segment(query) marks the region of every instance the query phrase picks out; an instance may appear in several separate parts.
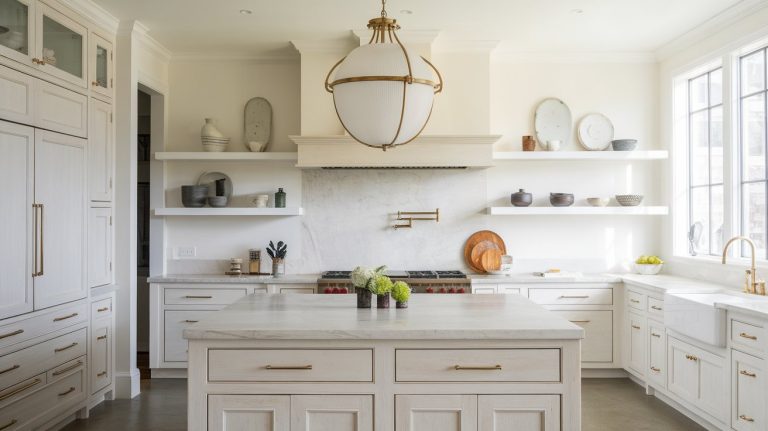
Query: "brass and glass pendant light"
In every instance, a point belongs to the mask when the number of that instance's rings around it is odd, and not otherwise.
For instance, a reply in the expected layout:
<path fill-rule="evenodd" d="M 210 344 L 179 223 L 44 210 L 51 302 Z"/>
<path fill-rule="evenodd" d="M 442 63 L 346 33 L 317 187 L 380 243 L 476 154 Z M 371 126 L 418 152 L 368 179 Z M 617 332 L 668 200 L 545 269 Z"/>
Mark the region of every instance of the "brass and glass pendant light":
<path fill-rule="evenodd" d="M 357 141 L 367 146 L 384 150 L 411 142 L 422 132 L 430 117 L 435 94 L 442 92 L 443 82 L 440 73 L 427 59 L 409 54 L 395 32 L 400 28 L 396 20 L 387 16 L 386 0 L 382 0 L 381 16 L 370 20 L 367 27 L 373 31 L 369 43 L 355 49 L 333 66 L 326 77 L 325 89 L 333 95 L 336 112 L 345 130 Z"/>

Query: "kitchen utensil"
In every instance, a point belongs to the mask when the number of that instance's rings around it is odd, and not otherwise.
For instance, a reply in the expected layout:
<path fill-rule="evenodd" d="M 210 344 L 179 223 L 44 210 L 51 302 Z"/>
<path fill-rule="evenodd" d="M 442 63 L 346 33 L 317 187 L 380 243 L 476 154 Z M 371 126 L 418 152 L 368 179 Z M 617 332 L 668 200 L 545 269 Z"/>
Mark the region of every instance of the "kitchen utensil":
<path fill-rule="evenodd" d="M 597 113 L 586 115 L 580 122 L 578 128 L 578 135 L 580 143 L 586 150 L 599 151 L 607 149 L 611 144 L 614 134 L 614 128 L 612 122 L 602 114 Z"/>
<path fill-rule="evenodd" d="M 591 197 L 586 199 L 589 205 L 590 205 L 594 207 L 603 207 L 607 206 L 611 199 L 607 198 L 595 197 Z"/>
<path fill-rule="evenodd" d="M 473 248 L 479 243 L 486 240 L 494 243 L 502 252 L 502 254 L 506 254 L 506 246 L 502 238 L 494 232 L 489 230 L 484 230 L 473 233 L 465 243 L 464 254 L 466 265 L 478 272 L 482 272 L 482 270 L 473 266 L 471 259 L 471 253 Z"/>
<path fill-rule="evenodd" d="M 495 271 L 500 270 L 501 266 L 501 257 L 503 254 L 497 248 L 493 248 L 485 251 L 482 255 L 480 260 L 482 269 L 486 272 Z"/>
<path fill-rule="evenodd" d="M 574 202 L 574 195 L 569 193 L 550 193 L 550 202 L 552 206 L 559 207 L 566 207 L 571 206 Z"/>
<path fill-rule="evenodd" d="M 208 185 L 183 185 L 181 188 L 181 192 L 182 204 L 184 207 L 197 208 L 203 207 L 205 205 L 208 192 Z"/>
<path fill-rule="evenodd" d="M 228 202 L 228 198 L 225 196 L 211 196 L 207 198 L 208 204 L 212 207 L 217 208 L 221 208 L 226 207 Z"/>
<path fill-rule="evenodd" d="M 258 152 L 265 151 L 271 138 L 272 118 L 273 117 L 271 105 L 269 101 L 261 97 L 256 97 L 251 99 L 246 103 L 244 111 L 244 142 L 247 142 L 249 149 L 253 152 Z"/>
<path fill-rule="evenodd" d="M 493 242 L 488 240 L 484 240 L 477 244 L 473 247 L 470 253 L 470 267 L 474 270 L 478 272 L 484 272 L 481 261 L 483 253 L 491 249 L 498 249 L 499 247 Z"/>
<path fill-rule="evenodd" d="M 636 147 L 637 143 L 637 139 L 619 139 L 612 141 L 612 146 L 614 151 L 633 151 Z"/>
<path fill-rule="evenodd" d="M 215 196 L 215 189 L 211 183 L 213 183 L 217 180 L 221 179 L 225 179 L 224 192 L 224 196 L 226 196 L 228 200 L 231 199 L 233 191 L 233 185 L 232 181 L 229 176 L 221 172 L 203 172 L 199 177 L 197 183 L 199 185 L 204 185 L 208 186 L 208 196 Z"/>
<path fill-rule="evenodd" d="M 532 194 L 527 192 L 523 189 L 519 189 L 519 191 L 511 194 L 511 205 L 518 207 L 526 207 L 532 204 Z"/>
<path fill-rule="evenodd" d="M 538 105 L 535 112 L 534 125 L 538 142 L 545 143 L 551 140 L 559 140 L 563 144 L 567 143 L 572 132 L 572 119 L 571 112 L 567 105 L 562 101 L 556 98 L 547 98 Z"/>
<path fill-rule="evenodd" d="M 635 194 L 627 194 L 625 195 L 616 195 L 615 197 L 618 203 L 622 206 L 626 206 L 631 207 L 640 205 L 643 199 L 643 195 Z"/>

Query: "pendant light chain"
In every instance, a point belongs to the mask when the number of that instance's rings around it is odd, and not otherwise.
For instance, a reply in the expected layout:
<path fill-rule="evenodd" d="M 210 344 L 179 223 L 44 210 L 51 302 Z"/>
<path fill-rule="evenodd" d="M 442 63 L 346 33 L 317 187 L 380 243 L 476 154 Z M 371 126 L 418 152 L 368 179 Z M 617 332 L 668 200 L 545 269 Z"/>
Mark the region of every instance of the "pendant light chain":
<path fill-rule="evenodd" d="M 382 0 L 382 7 L 381 16 L 382 18 L 386 18 L 387 17 L 387 13 L 385 8 L 386 6 L 386 0 Z"/>

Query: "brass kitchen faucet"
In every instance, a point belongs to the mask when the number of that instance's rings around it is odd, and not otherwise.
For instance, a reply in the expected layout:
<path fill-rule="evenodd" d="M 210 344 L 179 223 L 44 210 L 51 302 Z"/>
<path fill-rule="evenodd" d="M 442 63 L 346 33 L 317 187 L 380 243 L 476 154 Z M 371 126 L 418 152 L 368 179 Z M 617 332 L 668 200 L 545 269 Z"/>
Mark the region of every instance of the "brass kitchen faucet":
<path fill-rule="evenodd" d="M 746 278 L 744 291 L 747 293 L 766 295 L 765 281 L 757 279 L 756 266 L 756 248 L 754 242 L 749 238 L 742 236 L 737 236 L 730 239 L 726 244 L 723 251 L 722 260 L 722 264 L 726 264 L 727 260 L 727 253 L 729 248 L 732 243 L 738 240 L 746 241 L 750 245 L 751 251 L 751 268 L 746 270 Z"/>

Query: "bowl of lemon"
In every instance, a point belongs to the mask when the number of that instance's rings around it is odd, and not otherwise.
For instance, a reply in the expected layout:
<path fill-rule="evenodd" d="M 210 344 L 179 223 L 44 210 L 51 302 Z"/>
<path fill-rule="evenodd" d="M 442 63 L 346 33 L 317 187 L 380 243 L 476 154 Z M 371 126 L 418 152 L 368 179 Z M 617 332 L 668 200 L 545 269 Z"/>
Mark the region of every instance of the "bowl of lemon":
<path fill-rule="evenodd" d="M 637 273 L 641 275 L 657 275 L 661 270 L 663 266 L 664 261 L 657 256 L 653 255 L 649 256 L 642 255 L 635 262 L 635 268 Z"/>

